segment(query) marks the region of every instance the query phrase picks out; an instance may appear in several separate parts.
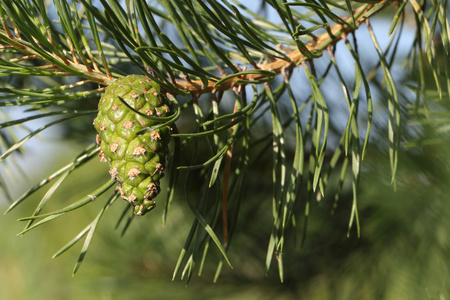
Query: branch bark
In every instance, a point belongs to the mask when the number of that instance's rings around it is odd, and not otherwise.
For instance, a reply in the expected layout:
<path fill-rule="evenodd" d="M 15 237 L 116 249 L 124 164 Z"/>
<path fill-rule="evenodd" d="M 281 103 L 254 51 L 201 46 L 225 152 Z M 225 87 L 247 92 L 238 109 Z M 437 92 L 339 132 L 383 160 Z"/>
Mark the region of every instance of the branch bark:
<path fill-rule="evenodd" d="M 310 52 L 323 51 L 328 47 L 334 45 L 349 33 L 355 31 L 369 16 L 366 14 L 377 5 L 381 5 L 384 6 L 376 11 L 377 12 L 389 5 L 392 1 L 383 1 L 377 4 L 372 4 L 361 7 L 355 11 L 355 23 L 353 28 L 345 24 L 337 24 L 331 28 L 331 36 L 328 32 L 317 36 L 313 42 L 306 44 L 307 47 Z M 220 91 L 229 90 L 231 87 L 240 85 L 236 80 L 254 81 L 262 79 L 266 77 L 266 75 L 256 74 L 248 74 L 240 77 L 233 77 L 216 86 L 214 81 L 209 81 L 207 86 L 204 86 L 200 80 L 182 81 L 176 81 L 175 84 L 178 88 L 185 90 L 189 92 L 198 94 L 209 93 L 216 91 Z M 295 50 L 288 55 L 290 61 L 279 59 L 259 66 L 260 69 L 271 71 L 280 74 L 284 70 L 288 70 L 292 69 L 309 59 L 298 50 Z M 344 20 L 348 23 L 353 23 L 352 18 L 349 17 Z"/>
<path fill-rule="evenodd" d="M 374 14 L 366 14 L 377 5 L 383 6 L 373 13 L 377 13 L 393 1 L 382 1 L 377 4 L 369 4 L 362 6 L 355 11 L 355 23 L 353 28 L 345 24 L 337 24 L 330 28 L 331 34 L 327 32 L 316 37 L 313 42 L 306 44 L 306 46 L 310 52 L 324 51 L 328 47 L 337 43 L 347 34 L 354 31 L 367 19 Z M 97 83 L 104 85 L 109 85 L 116 79 L 97 70 L 93 70 L 85 65 L 67 59 L 46 51 L 51 58 L 50 67 L 61 70 L 68 76 L 79 76 Z M 202 80 L 192 80 L 186 81 L 176 80 L 173 84 L 180 89 L 184 90 L 192 94 L 197 94 L 209 93 L 217 91 L 224 91 L 240 85 L 237 80 L 253 81 L 263 79 L 267 76 L 260 74 L 248 74 L 237 77 L 233 77 L 215 86 L 215 81 L 209 80 L 207 86 L 203 85 Z M 0 41 L 9 46 L 3 46 L 0 50 L 4 49 L 8 47 L 14 48 L 25 55 L 46 61 L 49 59 L 32 48 L 30 43 L 24 40 L 19 36 L 13 36 L 7 27 L 0 30 Z M 267 70 L 279 74 L 284 70 L 289 70 L 294 68 L 309 59 L 298 50 L 294 50 L 288 55 L 289 61 L 281 59 L 275 59 L 275 61 L 260 65 L 258 69 Z M 354 21 L 349 17 L 344 20 L 349 24 Z"/>

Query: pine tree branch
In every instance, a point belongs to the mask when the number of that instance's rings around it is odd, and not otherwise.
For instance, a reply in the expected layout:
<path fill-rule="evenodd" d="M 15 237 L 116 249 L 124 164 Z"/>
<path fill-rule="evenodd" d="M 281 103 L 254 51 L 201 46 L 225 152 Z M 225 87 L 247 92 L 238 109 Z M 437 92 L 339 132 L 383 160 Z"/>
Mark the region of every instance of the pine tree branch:
<path fill-rule="evenodd" d="M 331 36 L 328 31 L 318 36 L 310 43 L 306 44 L 308 51 L 315 53 L 322 52 L 329 47 L 335 44 L 341 40 L 348 34 L 357 30 L 364 21 L 392 3 L 392 1 L 382 2 L 377 4 L 373 4 L 362 6 L 356 10 L 354 14 L 355 18 L 355 22 L 353 28 L 346 24 L 352 21 L 352 17 L 345 18 L 345 23 L 335 25 L 330 28 Z M 255 81 L 267 78 L 268 75 L 262 74 L 247 74 L 238 77 L 233 76 L 223 82 L 222 79 L 218 85 L 216 81 L 209 81 L 207 86 L 203 85 L 201 80 L 178 81 L 174 84 L 179 88 L 197 94 L 209 93 L 215 91 L 223 91 L 228 90 L 232 87 L 241 85 L 237 81 Z M 292 69 L 309 59 L 306 55 L 302 54 L 300 50 L 295 50 L 288 54 L 289 61 L 281 59 L 276 59 L 272 62 L 258 65 L 259 69 L 273 72 L 279 74 L 283 71 L 287 71 Z M 373 13 L 370 13 L 376 6 L 382 6 Z"/>
<path fill-rule="evenodd" d="M 48 72 L 53 72 L 58 75 L 77 76 L 105 85 L 111 84 L 115 78 L 98 70 L 95 66 L 95 62 L 91 61 L 94 67 L 90 66 L 87 60 L 80 64 L 74 55 L 72 61 L 60 53 L 53 53 L 40 46 L 25 40 L 21 37 L 17 29 L 13 25 L 15 36 L 3 21 L 3 28 L 0 29 L 0 42 L 5 44 L 3 48 L 10 47 L 23 54 L 25 59 L 38 59 L 50 63 L 40 67 Z M 231 74 L 228 79 L 226 75 L 220 81 L 208 80 L 206 85 L 206 81 L 189 79 L 190 80 L 183 81 L 172 79 L 174 86 L 193 94 L 197 94 L 210 93 L 214 91 L 222 91 L 229 90 L 231 87 L 241 85 L 240 81 L 255 81 L 267 79 L 275 74 L 279 74 L 283 71 L 290 70 L 311 58 L 302 51 L 297 49 L 287 55 L 288 60 L 277 58 L 270 62 L 262 64 L 256 64 L 257 70 L 261 70 L 270 71 L 272 75 L 262 72 L 253 72 L 238 76 Z M 363 22 L 374 14 L 393 2 L 391 1 L 377 3 L 360 6 L 355 12 L 353 16 L 345 18 L 342 23 L 339 23 L 330 28 L 327 32 L 315 37 L 311 43 L 306 44 L 306 52 L 320 54 L 328 47 L 334 45 L 342 39 L 346 34 L 356 31 Z M 380 8 L 374 11 L 375 6 Z M 50 44 L 54 41 L 49 40 Z"/>
<path fill-rule="evenodd" d="M 14 37 L 9 30 L 0 29 L 0 41 L 8 45 L 3 48 L 13 48 L 26 56 L 22 58 L 31 59 L 37 59 L 51 63 L 40 67 L 38 67 L 44 71 L 57 73 L 60 76 L 64 75 L 68 76 L 72 76 L 76 75 L 101 84 L 108 85 L 114 81 L 114 78 L 96 70 L 94 70 L 87 65 L 78 63 L 76 60 L 71 61 L 64 57 L 49 52 L 41 47 L 38 51 L 30 42 L 23 40 L 17 33 Z"/>

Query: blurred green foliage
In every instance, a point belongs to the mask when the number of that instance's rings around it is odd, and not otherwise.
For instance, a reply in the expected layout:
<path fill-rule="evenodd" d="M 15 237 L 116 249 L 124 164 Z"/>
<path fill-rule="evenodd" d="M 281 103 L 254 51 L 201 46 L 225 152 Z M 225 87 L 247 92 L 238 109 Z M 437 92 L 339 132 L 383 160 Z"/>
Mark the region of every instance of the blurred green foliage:
<path fill-rule="evenodd" d="M 193 219 L 183 199 L 177 198 L 170 212 L 171 216 L 164 227 L 161 223 L 161 210 L 152 213 L 151 218 L 141 218 L 134 221 L 122 238 L 120 228 L 113 230 L 125 203 L 113 206 L 105 215 L 86 257 L 86 261 L 74 279 L 69 276 L 80 246 L 53 261 L 47 258 L 89 222 L 103 202 L 101 198 L 80 213 L 76 212 L 60 226 L 56 223 L 28 233 L 26 238 L 17 238 L 14 233 L 20 232 L 22 223 L 12 221 L 32 207 L 31 203 L 0 219 L 2 230 L 0 236 L 2 243 L 0 250 L 0 299 L 7 299 L 258 299 L 448 299 L 450 295 L 450 237 L 448 233 L 450 226 L 450 208 L 448 204 L 450 160 L 449 145 L 444 139 L 440 145 L 426 146 L 403 151 L 401 155 L 397 191 L 390 184 L 389 161 L 385 154 L 372 149 L 368 152 L 362 173 L 360 209 L 362 232 L 359 240 L 353 232 L 346 238 L 351 192 L 347 187 L 339 205 L 332 215 L 334 201 L 326 198 L 314 203 L 305 244 L 301 247 L 301 237 L 293 237 L 287 245 L 285 281 L 282 285 L 274 271 L 264 278 L 264 260 L 268 232 L 263 221 L 268 208 L 249 198 L 262 196 L 257 192 L 261 184 L 256 175 L 249 185 L 234 243 L 240 247 L 230 247 L 230 253 L 235 269 L 224 268 L 218 283 L 211 284 L 219 254 L 212 252 L 212 259 L 208 259 L 202 275 L 185 286 L 185 282 L 177 278 L 172 283 L 171 278 L 179 249 Z M 102 176 L 102 166 L 93 167 L 90 163 L 74 174 L 70 185 L 58 192 L 58 196 L 70 202 L 70 197 L 78 197 L 91 188 L 89 184 L 91 176 Z M 271 172 L 261 169 L 254 172 Z"/>

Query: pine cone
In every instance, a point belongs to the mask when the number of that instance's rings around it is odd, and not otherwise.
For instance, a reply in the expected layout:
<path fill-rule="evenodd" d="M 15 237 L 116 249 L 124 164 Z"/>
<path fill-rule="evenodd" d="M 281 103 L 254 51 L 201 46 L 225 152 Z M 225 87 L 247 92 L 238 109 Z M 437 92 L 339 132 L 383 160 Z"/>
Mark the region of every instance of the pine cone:
<path fill-rule="evenodd" d="M 99 103 L 99 112 L 93 124 L 98 132 L 97 141 L 101 148 L 100 155 L 101 161 L 109 162 L 111 178 L 118 182 L 118 188 L 122 197 L 135 207 L 134 211 L 136 215 L 143 215 L 155 207 L 154 198 L 160 193 L 160 178 L 163 177 L 167 159 L 171 127 L 163 126 L 153 130 L 148 129 L 153 126 L 157 125 L 161 122 L 152 120 L 144 116 L 160 117 L 169 116 L 172 112 L 170 103 L 161 92 L 159 85 L 145 76 L 131 75 L 116 81 L 107 88 Z M 132 109 L 126 106 L 123 102 L 127 103 Z M 142 115 L 135 111 L 139 111 Z"/>

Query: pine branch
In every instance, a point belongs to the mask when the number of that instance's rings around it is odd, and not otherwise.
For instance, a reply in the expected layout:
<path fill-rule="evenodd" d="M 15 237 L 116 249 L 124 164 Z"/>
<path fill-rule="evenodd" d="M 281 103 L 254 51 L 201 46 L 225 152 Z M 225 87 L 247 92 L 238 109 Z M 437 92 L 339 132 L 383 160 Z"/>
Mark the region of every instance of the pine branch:
<path fill-rule="evenodd" d="M 41 47 L 37 48 L 29 42 L 21 38 L 20 34 L 14 35 L 4 27 L 3 29 L 0 29 L 0 42 L 2 42 L 6 45 L 0 46 L 0 49 L 13 49 L 22 54 L 23 56 L 18 59 L 12 60 L 10 62 L 35 60 L 37 59 L 45 62 L 48 64 L 34 68 L 31 72 L 37 75 L 48 73 L 48 75 L 59 76 L 79 76 L 91 81 L 106 85 L 111 84 L 114 80 L 113 76 L 108 76 L 98 70 L 94 70 L 87 64 L 81 64 L 76 60 L 71 61 L 63 56 L 52 53 Z"/>
<path fill-rule="evenodd" d="M 330 31 L 313 38 L 311 43 L 305 44 L 309 52 L 317 54 L 334 45 L 349 33 L 358 29 L 359 25 L 363 24 L 365 20 L 374 14 L 367 14 L 377 6 L 376 12 L 381 10 L 380 6 L 385 7 L 392 3 L 392 1 L 388 2 L 382 2 L 378 4 L 365 5 L 357 9 L 355 16 L 353 27 L 346 24 L 348 22 L 353 21 L 352 17 L 346 18 L 344 24 L 337 24 L 330 29 Z M 206 87 L 201 80 L 178 81 L 174 84 L 181 89 L 197 94 L 208 93 L 227 90 L 240 85 L 239 81 L 244 81 L 244 85 L 249 83 L 267 78 L 267 74 L 254 74 L 250 72 L 250 74 L 243 73 L 242 75 L 234 74 L 230 76 L 222 78 L 219 83 L 215 81 L 208 81 Z M 299 50 L 295 50 L 287 54 L 288 60 L 276 58 L 275 61 L 257 65 L 258 70 L 264 70 L 272 72 L 275 74 L 281 74 L 282 72 L 289 71 L 299 65 L 303 62 L 312 58 L 304 54 Z"/>
<path fill-rule="evenodd" d="M 60 53 L 53 53 L 45 49 L 38 44 L 36 45 L 22 39 L 18 28 L 14 27 L 15 36 L 11 32 L 3 19 L 3 29 L 0 29 L 0 41 L 7 45 L 2 46 L 4 49 L 9 48 L 14 49 L 24 55 L 20 60 L 38 59 L 48 63 L 33 72 L 44 71 L 56 76 L 79 76 L 91 81 L 106 85 L 111 84 L 115 79 L 110 75 L 99 71 L 95 62 L 91 59 L 92 66 L 83 58 L 83 64 L 79 63 L 74 54 L 71 60 Z M 313 36 L 313 42 L 306 44 L 306 51 L 316 55 L 320 55 L 327 48 L 335 44 L 341 40 L 343 36 L 358 29 L 359 25 L 374 14 L 370 11 L 378 12 L 393 2 L 383 2 L 376 4 L 365 5 L 358 8 L 352 16 L 344 19 L 342 23 L 334 25 L 327 32 L 317 36 Z M 225 75 L 218 81 L 190 80 L 186 81 L 174 80 L 174 86 L 193 94 L 197 94 L 210 93 L 214 91 L 223 91 L 242 84 L 266 79 L 268 75 L 260 72 L 248 70 L 247 72 L 239 72 L 229 76 Z M 265 70 L 271 72 L 271 76 L 290 70 L 311 58 L 297 49 L 286 55 L 287 59 L 275 58 L 274 61 L 255 65 L 258 70 Z M 54 44 L 53 40 L 50 35 L 48 42 Z M 88 51 L 89 57 L 93 57 L 90 51 Z"/>

